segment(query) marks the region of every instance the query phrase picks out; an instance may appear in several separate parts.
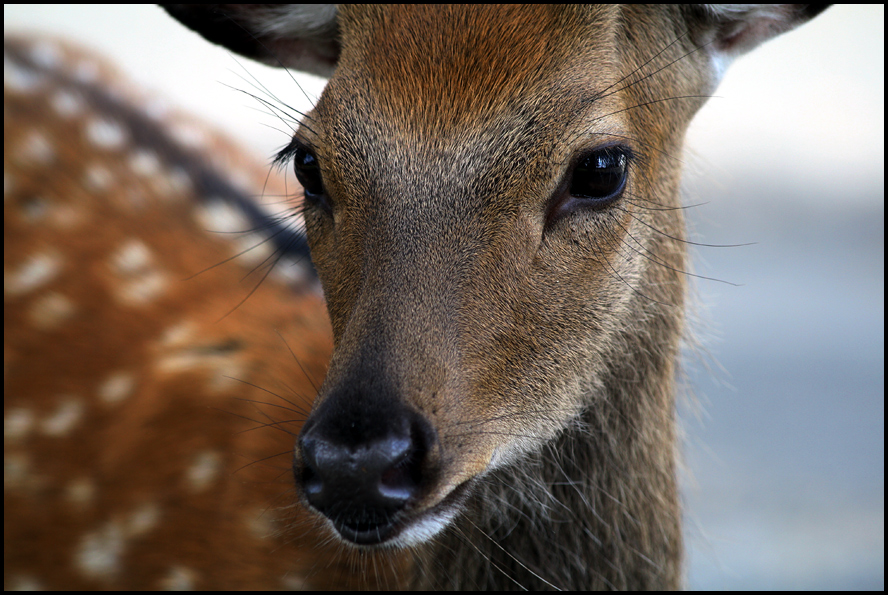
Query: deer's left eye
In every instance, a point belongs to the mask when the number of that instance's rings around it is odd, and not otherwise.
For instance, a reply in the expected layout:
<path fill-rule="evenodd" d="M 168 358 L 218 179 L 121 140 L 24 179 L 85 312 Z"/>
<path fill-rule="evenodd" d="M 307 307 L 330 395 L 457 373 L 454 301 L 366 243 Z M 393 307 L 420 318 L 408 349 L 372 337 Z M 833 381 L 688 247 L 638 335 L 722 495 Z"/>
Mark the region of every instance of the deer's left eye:
<path fill-rule="evenodd" d="M 571 196 L 593 202 L 591 206 L 600 207 L 606 206 L 618 198 L 626 183 L 629 158 L 626 151 L 616 147 L 597 150 L 582 158 L 573 169 L 569 192 Z"/>
<path fill-rule="evenodd" d="M 562 217 L 581 210 L 603 210 L 617 201 L 622 195 L 627 182 L 629 166 L 633 153 L 626 147 L 614 146 L 592 150 L 584 154 L 578 159 L 549 204 L 546 221 L 549 226 Z"/>

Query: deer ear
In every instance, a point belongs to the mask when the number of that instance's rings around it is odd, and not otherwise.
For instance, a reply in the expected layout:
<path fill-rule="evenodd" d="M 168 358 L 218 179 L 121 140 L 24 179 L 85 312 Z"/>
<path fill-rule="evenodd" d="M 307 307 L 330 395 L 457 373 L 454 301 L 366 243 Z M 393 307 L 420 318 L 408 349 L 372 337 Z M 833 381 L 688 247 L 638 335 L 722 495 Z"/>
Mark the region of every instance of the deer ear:
<path fill-rule="evenodd" d="M 721 4 L 698 5 L 694 8 L 700 45 L 706 45 L 711 51 L 732 58 L 749 51 L 763 42 L 803 24 L 827 8 L 829 4 L 812 5 L 792 4 Z"/>
<path fill-rule="evenodd" d="M 325 77 L 331 76 L 338 60 L 340 50 L 335 5 L 311 4 L 287 5 L 256 5 L 246 4 L 230 5 L 208 4 L 192 4 L 188 5 L 161 5 L 170 15 L 211 42 L 221 45 L 234 52 L 272 66 L 292 68 Z"/>
<path fill-rule="evenodd" d="M 759 4 L 744 5 L 740 4 L 708 5 L 683 5 L 686 12 L 690 35 L 697 46 L 711 57 L 716 83 L 721 79 L 726 69 L 735 58 L 751 50 L 760 44 L 780 34 L 790 30 L 806 22 L 831 5 Z"/>

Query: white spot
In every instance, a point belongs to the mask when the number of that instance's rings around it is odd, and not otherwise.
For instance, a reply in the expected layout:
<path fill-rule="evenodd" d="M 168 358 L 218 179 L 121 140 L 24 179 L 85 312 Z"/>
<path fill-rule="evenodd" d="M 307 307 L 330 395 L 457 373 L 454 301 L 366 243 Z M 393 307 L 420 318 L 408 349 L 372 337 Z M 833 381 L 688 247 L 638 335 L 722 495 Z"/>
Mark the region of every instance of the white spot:
<path fill-rule="evenodd" d="M 54 160 L 56 154 L 52 145 L 42 133 L 35 130 L 30 132 L 19 147 L 15 156 L 17 161 L 25 165 L 46 165 Z"/>
<path fill-rule="evenodd" d="M 211 451 L 204 451 L 197 454 L 192 463 L 186 470 L 186 480 L 192 492 L 199 492 L 205 490 L 216 479 L 220 471 L 221 465 L 221 457 L 217 452 Z"/>
<path fill-rule="evenodd" d="M 221 199 L 215 198 L 210 198 L 207 203 L 195 209 L 195 214 L 198 224 L 211 233 L 221 233 L 244 232 L 250 229 L 251 225 L 242 212 Z"/>
<path fill-rule="evenodd" d="M 268 508 L 261 509 L 253 509 L 246 513 L 244 522 L 250 534 L 258 539 L 265 540 L 279 532 L 275 519 L 270 516 L 270 512 Z"/>
<path fill-rule="evenodd" d="M 160 336 L 160 346 L 164 348 L 170 348 L 184 345 L 190 342 L 195 338 L 196 328 L 192 322 L 184 321 L 167 328 Z"/>
<path fill-rule="evenodd" d="M 23 408 L 14 408 L 4 412 L 4 442 L 12 442 L 20 440 L 28 436 L 35 424 L 35 417 L 30 410 Z"/>
<path fill-rule="evenodd" d="M 160 162 L 157 156 L 154 152 L 143 150 L 138 150 L 131 155 L 129 159 L 129 166 L 132 171 L 138 175 L 147 177 L 155 175 L 160 171 Z"/>
<path fill-rule="evenodd" d="M 60 437 L 69 433 L 80 421 L 83 417 L 85 408 L 81 400 L 73 397 L 66 397 L 59 405 L 54 412 L 44 419 L 40 426 L 41 431 L 46 435 L 54 437 Z"/>
<path fill-rule="evenodd" d="M 110 256 L 112 269 L 122 278 L 120 282 L 113 290 L 118 300 L 124 303 L 132 305 L 143 304 L 152 301 L 164 293 L 168 287 L 167 276 L 154 265 L 154 258 L 148 247 L 141 240 L 132 239 Z"/>
<path fill-rule="evenodd" d="M 161 124 L 170 114 L 172 108 L 168 101 L 162 97 L 158 96 L 152 96 L 146 101 L 142 107 L 144 113 L 150 118 Z"/>
<path fill-rule="evenodd" d="M 94 501 L 96 493 L 96 487 L 94 482 L 88 477 L 80 477 L 69 482 L 65 487 L 65 498 L 69 503 L 79 507 L 83 507 L 90 504 Z"/>
<path fill-rule="evenodd" d="M 190 175 L 181 168 L 175 167 L 168 170 L 165 175 L 159 177 L 154 180 L 154 187 L 160 196 L 166 199 L 177 199 L 188 194 L 193 192 L 193 185 Z"/>
<path fill-rule="evenodd" d="M 75 552 L 75 564 L 87 577 L 98 578 L 111 578 L 120 571 L 120 560 L 125 550 L 126 545 L 123 532 L 118 524 L 111 521 L 102 529 L 87 534 Z"/>
<path fill-rule="evenodd" d="M 4 274 L 4 284 L 5 294 L 10 296 L 28 293 L 54 280 L 62 268 L 62 258 L 56 254 L 41 253 L 34 255 L 27 259 L 13 272 Z"/>
<path fill-rule="evenodd" d="M 83 114 L 86 108 L 84 100 L 81 96 L 64 89 L 60 89 L 53 94 L 50 100 L 51 105 L 58 115 L 64 118 L 71 118 Z"/>
<path fill-rule="evenodd" d="M 145 272 L 149 267 L 153 259 L 151 252 L 147 245 L 143 242 L 137 239 L 132 239 L 119 248 L 112 256 L 112 267 L 116 269 L 121 275 L 134 275 Z"/>
<path fill-rule="evenodd" d="M 235 247 L 236 254 L 239 254 L 239 264 L 252 268 L 259 264 L 267 261 L 272 255 L 273 247 L 273 243 L 261 235 L 256 233 L 250 233 L 236 236 Z"/>
<path fill-rule="evenodd" d="M 171 135 L 181 144 L 188 148 L 195 150 L 201 150 L 205 149 L 208 143 L 207 135 L 199 128 L 188 123 L 176 123 L 170 130 Z"/>
<path fill-rule="evenodd" d="M 153 271 L 150 273 L 142 276 L 127 283 L 122 284 L 117 288 L 116 297 L 120 302 L 131 305 L 139 305 L 146 304 L 153 301 L 165 293 L 169 285 L 167 277 L 158 271 Z"/>
<path fill-rule="evenodd" d="M 135 380 L 132 374 L 124 372 L 117 372 L 108 377 L 98 388 L 98 396 L 105 404 L 116 404 L 131 396 L 135 385 Z"/>
<path fill-rule="evenodd" d="M 228 356 L 223 358 L 216 358 L 210 370 L 210 381 L 207 386 L 208 389 L 216 393 L 228 393 L 234 390 L 242 388 L 242 384 L 234 379 L 239 378 L 243 378 L 247 373 L 243 362 L 233 356 Z"/>
<path fill-rule="evenodd" d="M 60 50 L 56 44 L 46 40 L 40 40 L 32 45 L 29 52 L 32 60 L 40 66 L 52 70 L 57 70 L 62 62 L 62 55 Z"/>
<path fill-rule="evenodd" d="M 4 92 L 10 91 L 22 94 L 30 94 L 38 90 L 45 84 L 46 80 L 45 76 L 38 72 L 32 69 L 8 59 L 4 57 Z"/>
<path fill-rule="evenodd" d="M 281 578 L 281 587 L 283 590 L 294 591 L 304 591 L 308 590 L 309 584 L 308 586 L 307 578 L 299 574 L 292 572 L 290 572 Z"/>
<path fill-rule="evenodd" d="M 171 354 L 166 354 L 159 359 L 156 365 L 157 371 L 169 374 L 181 373 L 200 368 L 203 358 L 195 354 L 187 352 L 175 352 Z"/>
<path fill-rule="evenodd" d="M 67 320 L 71 318 L 76 311 L 74 304 L 65 296 L 56 292 L 50 292 L 32 301 L 30 305 L 28 315 L 32 324 L 40 330 L 50 330 L 57 327 Z"/>
<path fill-rule="evenodd" d="M 82 83 L 91 84 L 98 80 L 100 72 L 97 64 L 89 60 L 83 59 L 74 66 L 73 70 L 75 78 Z"/>
<path fill-rule="evenodd" d="M 118 123 L 110 120 L 97 118 L 91 118 L 87 123 L 85 133 L 87 139 L 96 146 L 102 149 L 111 150 L 117 150 L 121 148 L 127 140 L 127 134 L 124 128 Z"/>
<path fill-rule="evenodd" d="M 208 377 L 205 389 L 219 394 L 228 393 L 242 386 L 234 378 L 243 377 L 245 373 L 244 364 L 240 360 L 240 354 L 225 354 L 215 353 L 198 344 L 162 353 L 155 364 L 155 370 L 162 374 L 179 374 L 198 371 L 205 372 Z"/>
<path fill-rule="evenodd" d="M 126 536 L 129 538 L 140 536 L 150 531 L 156 527 L 162 513 L 156 503 L 148 502 L 138 508 L 129 515 L 126 521 Z"/>
<path fill-rule="evenodd" d="M 271 276 L 283 284 L 291 286 L 308 282 L 309 278 L 309 271 L 305 263 L 297 261 L 288 257 L 283 257 L 275 261 Z"/>
<path fill-rule="evenodd" d="M 175 566 L 170 568 L 166 576 L 161 579 L 158 584 L 158 589 L 169 591 L 187 591 L 194 590 L 199 575 L 193 570 L 182 566 Z"/>
<path fill-rule="evenodd" d="M 102 163 L 92 163 L 85 168 L 85 173 L 83 181 L 83 185 L 86 190 L 94 192 L 104 191 L 110 188 L 114 182 L 114 176 Z"/>

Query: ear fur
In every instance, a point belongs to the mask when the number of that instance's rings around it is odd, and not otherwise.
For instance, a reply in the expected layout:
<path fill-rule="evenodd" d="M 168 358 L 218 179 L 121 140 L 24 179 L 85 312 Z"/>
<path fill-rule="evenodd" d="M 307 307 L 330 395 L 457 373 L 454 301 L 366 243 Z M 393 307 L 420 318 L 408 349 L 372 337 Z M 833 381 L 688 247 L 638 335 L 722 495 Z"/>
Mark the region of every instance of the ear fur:
<path fill-rule="evenodd" d="M 291 68 L 326 77 L 331 77 L 339 56 L 338 28 L 336 21 L 336 5 L 326 4 L 271 5 L 244 5 L 194 4 L 189 5 L 161 5 L 170 15 L 211 42 L 225 47 L 234 52 L 270 65 Z"/>
<path fill-rule="evenodd" d="M 292 68 L 325 77 L 332 75 L 339 57 L 340 49 L 336 4 L 250 5 L 191 4 L 187 5 L 160 5 L 172 16 L 210 41 L 223 46 L 234 52 L 273 66 Z M 762 4 L 745 5 L 725 4 L 721 5 L 684 5 L 690 32 L 696 44 L 712 55 L 719 77 L 733 59 L 773 37 L 803 24 L 824 10 L 830 5 Z"/>

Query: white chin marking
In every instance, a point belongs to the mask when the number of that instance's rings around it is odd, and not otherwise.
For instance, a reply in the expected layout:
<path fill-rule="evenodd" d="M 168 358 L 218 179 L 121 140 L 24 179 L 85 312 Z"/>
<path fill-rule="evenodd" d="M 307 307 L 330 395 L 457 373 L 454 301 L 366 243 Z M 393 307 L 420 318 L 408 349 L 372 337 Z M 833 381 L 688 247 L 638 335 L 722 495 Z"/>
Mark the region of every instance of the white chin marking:
<path fill-rule="evenodd" d="M 439 511 L 435 511 L 427 516 L 424 516 L 406 528 L 395 538 L 389 543 L 393 546 L 398 547 L 411 547 L 429 541 L 437 534 L 449 525 L 452 520 L 459 512 L 459 507 L 448 506 L 443 510 Z"/>
<path fill-rule="evenodd" d="M 335 535 L 339 536 L 344 542 L 354 547 L 361 549 L 367 548 L 371 549 L 382 548 L 405 548 L 415 546 L 431 540 L 434 536 L 446 528 L 461 509 L 457 507 L 446 507 L 445 510 L 430 512 L 404 529 L 394 538 L 383 543 L 371 546 L 355 544 L 349 540 L 343 539 L 331 521 L 327 518 L 326 522 Z"/>

